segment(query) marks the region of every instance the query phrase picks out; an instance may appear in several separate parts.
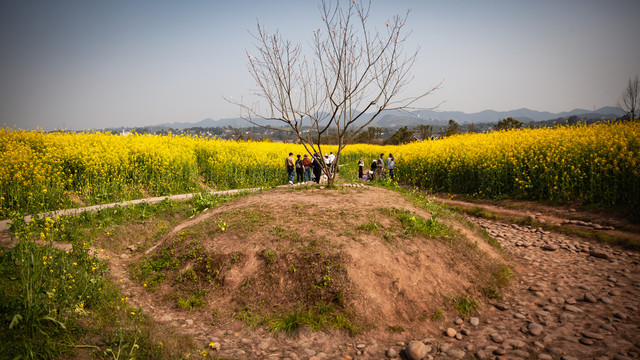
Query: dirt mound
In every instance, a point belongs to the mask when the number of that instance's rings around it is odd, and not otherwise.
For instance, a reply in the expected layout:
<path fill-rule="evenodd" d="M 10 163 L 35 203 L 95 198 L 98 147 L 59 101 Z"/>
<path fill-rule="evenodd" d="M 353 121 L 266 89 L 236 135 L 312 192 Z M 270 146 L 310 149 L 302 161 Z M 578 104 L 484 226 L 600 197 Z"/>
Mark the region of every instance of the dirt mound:
<path fill-rule="evenodd" d="M 245 196 L 206 212 L 176 227 L 162 238 L 158 244 L 130 264 L 129 270 L 137 282 L 146 289 L 138 298 L 170 311 L 190 310 L 198 313 L 198 320 L 206 324 L 235 323 L 263 326 L 275 330 L 292 330 L 302 325 L 314 329 L 343 329 L 349 332 L 379 333 L 424 331 L 431 326 L 430 319 L 456 306 L 472 307 L 486 295 L 497 297 L 510 272 L 500 251 L 489 245 L 482 233 L 427 200 L 416 201 L 390 190 L 368 187 L 345 187 L 335 190 L 312 188 L 294 188 L 271 190 Z"/>

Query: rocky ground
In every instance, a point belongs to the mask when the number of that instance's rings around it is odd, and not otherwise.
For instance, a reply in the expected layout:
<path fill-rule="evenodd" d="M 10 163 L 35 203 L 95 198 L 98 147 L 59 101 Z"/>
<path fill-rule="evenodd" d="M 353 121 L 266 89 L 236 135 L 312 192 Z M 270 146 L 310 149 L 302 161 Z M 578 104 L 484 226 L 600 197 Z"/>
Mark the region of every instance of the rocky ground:
<path fill-rule="evenodd" d="M 215 354 L 224 358 L 243 359 L 370 359 L 394 358 L 415 359 L 477 358 L 482 359 L 623 359 L 640 358 L 640 314 L 638 310 L 640 291 L 640 254 L 537 228 L 470 217 L 468 218 L 497 239 L 514 265 L 515 276 L 501 300 L 483 306 L 479 313 L 470 318 L 447 320 L 439 323 L 439 331 L 424 334 L 424 338 L 403 338 L 401 334 L 391 334 L 388 341 L 374 340 L 365 336 L 348 337 L 337 334 L 313 333 L 305 330 L 293 335 L 274 335 L 264 331 L 242 327 L 222 329 L 201 324 L 187 313 L 155 314 L 160 323 L 173 326 L 192 336 L 197 343 L 210 343 Z M 153 304 L 139 304 L 153 308 Z"/>

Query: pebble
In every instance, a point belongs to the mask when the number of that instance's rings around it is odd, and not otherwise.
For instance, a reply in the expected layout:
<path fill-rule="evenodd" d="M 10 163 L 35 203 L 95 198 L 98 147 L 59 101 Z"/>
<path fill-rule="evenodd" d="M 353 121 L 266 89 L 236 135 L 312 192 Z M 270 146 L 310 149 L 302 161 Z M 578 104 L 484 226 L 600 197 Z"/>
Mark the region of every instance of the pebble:
<path fill-rule="evenodd" d="M 447 328 L 446 333 L 447 336 L 450 337 L 455 337 L 457 333 L 457 331 L 455 329 L 451 328 Z"/>
<path fill-rule="evenodd" d="M 590 250 L 589 253 L 590 256 L 602 259 L 609 259 L 609 254 L 606 253 L 606 252 L 599 250 L 592 249 L 594 250 Z"/>
<path fill-rule="evenodd" d="M 615 332 L 617 329 L 613 326 L 609 324 L 603 324 L 602 323 L 601 328 L 610 332 Z"/>
<path fill-rule="evenodd" d="M 480 318 L 475 317 L 471 317 L 469 320 L 470 325 L 474 326 L 474 327 L 478 326 L 480 322 L 479 319 Z"/>
<path fill-rule="evenodd" d="M 420 341 L 410 341 L 406 348 L 404 349 L 404 353 L 409 360 L 419 360 L 423 358 L 427 355 L 428 350 L 426 345 Z"/>
<path fill-rule="evenodd" d="M 584 337 L 579 339 L 579 342 L 585 345 L 590 346 L 594 344 L 594 341 L 592 339 L 586 338 L 585 339 Z"/>
<path fill-rule="evenodd" d="M 621 294 L 621 292 L 620 291 L 616 289 L 613 289 L 608 292 L 608 294 L 611 296 L 620 296 Z"/>
<path fill-rule="evenodd" d="M 530 357 L 530 354 L 526 351 L 518 349 L 511 351 L 511 354 L 517 357 L 523 358 L 526 359 Z"/>
<path fill-rule="evenodd" d="M 497 333 L 492 333 L 489 335 L 492 341 L 499 344 L 504 342 L 504 337 Z"/>
<path fill-rule="evenodd" d="M 580 334 L 584 337 L 595 340 L 604 340 L 604 335 L 598 333 L 586 331 L 584 331 Z"/>
<path fill-rule="evenodd" d="M 629 317 L 627 315 L 621 312 L 615 312 L 613 315 L 615 318 L 623 320 L 625 320 Z"/>
<path fill-rule="evenodd" d="M 571 305 L 565 305 L 563 308 L 564 310 L 576 313 L 582 313 L 583 311 L 583 310 L 575 306 Z"/>
<path fill-rule="evenodd" d="M 385 351 L 385 356 L 388 358 L 394 358 L 398 357 L 398 353 L 395 349 L 391 348 L 390 348 Z"/>
<path fill-rule="evenodd" d="M 462 359 L 464 358 L 466 354 L 465 351 L 459 349 L 451 348 L 445 352 L 447 355 L 452 357 L 456 359 Z"/>
<path fill-rule="evenodd" d="M 586 293 L 585 293 L 583 298 L 585 302 L 591 303 L 595 303 L 597 302 L 597 298 L 592 294 L 588 292 Z"/>
<path fill-rule="evenodd" d="M 530 335 L 536 336 L 540 335 L 544 329 L 542 325 L 532 322 L 526 327 Z"/>

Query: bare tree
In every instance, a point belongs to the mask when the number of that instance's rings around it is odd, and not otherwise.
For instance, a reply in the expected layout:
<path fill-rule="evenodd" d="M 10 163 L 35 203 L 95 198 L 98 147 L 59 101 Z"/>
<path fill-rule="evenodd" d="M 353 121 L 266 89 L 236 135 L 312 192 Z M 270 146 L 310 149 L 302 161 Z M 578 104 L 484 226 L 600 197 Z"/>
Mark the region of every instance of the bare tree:
<path fill-rule="evenodd" d="M 407 37 L 403 34 L 407 16 L 395 16 L 384 24 L 385 28 L 381 32 L 370 29 L 368 22 L 371 4 L 353 0 L 344 9 L 339 2 L 334 6 L 323 1 L 319 5 L 323 27 L 313 30 L 311 61 L 303 53 L 301 45 L 282 39 L 277 31 L 271 35 L 258 22 L 256 38 L 257 55 L 248 54 L 248 68 L 258 87 L 256 94 L 263 100 L 250 104 L 240 101 L 228 100 L 242 108 L 242 117 L 259 127 L 258 119 L 281 123 L 286 131 L 293 133 L 305 147 L 309 154 L 323 157 L 321 138 L 330 132 L 336 132 L 338 148 L 335 160 L 337 166 L 343 148 L 381 113 L 386 110 L 404 110 L 415 109 L 414 103 L 437 89 L 439 85 L 423 93 L 411 97 L 399 98 L 401 92 L 412 79 L 410 72 L 419 50 L 405 54 L 404 47 Z M 334 183 L 336 166 L 327 167 L 321 162 L 330 186 Z"/>
<path fill-rule="evenodd" d="M 632 79 L 630 78 L 626 87 L 618 103 L 618 107 L 628 112 L 632 121 L 635 120 L 635 112 L 640 102 L 640 81 L 637 75 Z"/>

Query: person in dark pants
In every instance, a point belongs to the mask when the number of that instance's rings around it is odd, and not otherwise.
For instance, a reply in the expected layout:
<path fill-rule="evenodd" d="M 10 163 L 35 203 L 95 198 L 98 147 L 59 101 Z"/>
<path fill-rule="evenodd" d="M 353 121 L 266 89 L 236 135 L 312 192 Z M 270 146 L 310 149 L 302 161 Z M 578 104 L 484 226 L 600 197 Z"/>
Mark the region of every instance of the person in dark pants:
<path fill-rule="evenodd" d="M 315 177 L 315 183 L 319 183 L 321 175 L 322 170 L 322 166 L 321 161 L 324 161 L 321 159 L 317 153 L 314 156 L 312 164 L 314 177 Z"/>
<path fill-rule="evenodd" d="M 301 159 L 301 155 L 297 154 L 297 159 L 295 162 L 296 178 L 296 182 L 301 184 L 304 180 L 304 169 L 303 160 Z"/>

